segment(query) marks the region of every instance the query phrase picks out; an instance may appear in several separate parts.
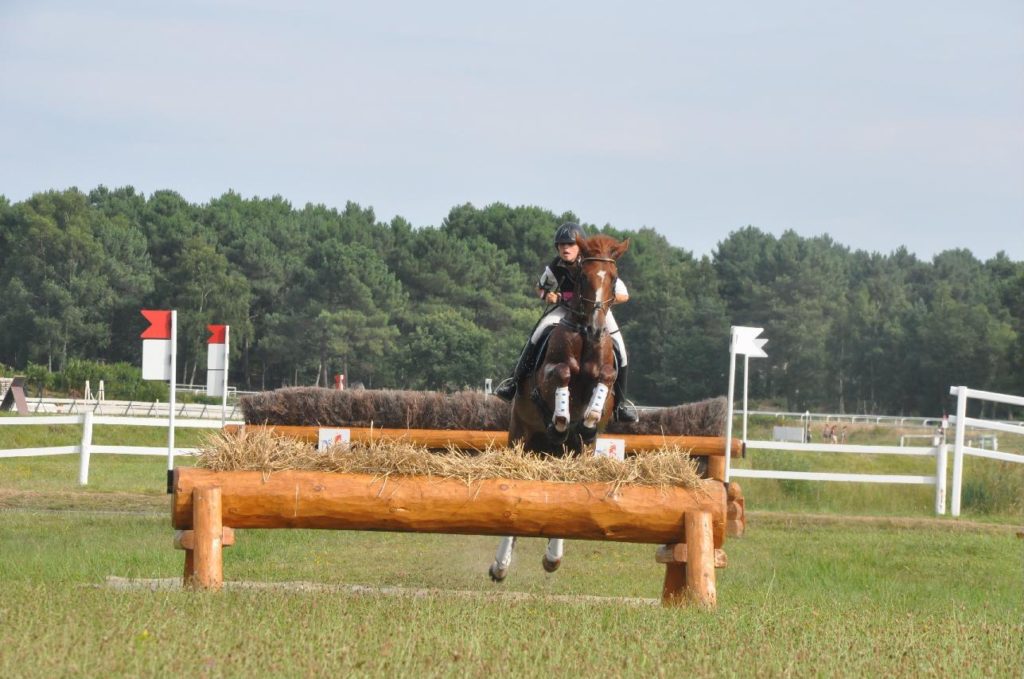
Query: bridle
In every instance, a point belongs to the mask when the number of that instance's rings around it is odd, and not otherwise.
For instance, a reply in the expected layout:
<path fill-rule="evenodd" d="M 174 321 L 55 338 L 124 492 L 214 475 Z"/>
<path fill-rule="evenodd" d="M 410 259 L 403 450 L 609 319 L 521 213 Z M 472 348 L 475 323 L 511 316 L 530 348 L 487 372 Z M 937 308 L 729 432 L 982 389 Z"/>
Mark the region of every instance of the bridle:
<path fill-rule="evenodd" d="M 613 275 L 611 282 L 611 297 L 596 299 L 587 298 L 580 294 L 576 296 L 579 301 L 578 308 L 569 307 L 568 309 L 576 318 L 583 318 L 587 315 L 582 306 L 588 303 L 592 305 L 595 314 L 605 309 L 610 309 L 614 300 L 614 292 L 617 276 Z M 616 260 L 610 257 L 601 257 L 594 256 L 581 258 L 579 262 L 582 276 L 582 266 L 587 262 L 602 262 L 615 264 Z M 583 323 L 569 323 L 565 324 L 582 334 L 591 334 L 588 326 Z M 594 334 L 598 337 L 604 333 L 603 324 L 594 330 Z"/>

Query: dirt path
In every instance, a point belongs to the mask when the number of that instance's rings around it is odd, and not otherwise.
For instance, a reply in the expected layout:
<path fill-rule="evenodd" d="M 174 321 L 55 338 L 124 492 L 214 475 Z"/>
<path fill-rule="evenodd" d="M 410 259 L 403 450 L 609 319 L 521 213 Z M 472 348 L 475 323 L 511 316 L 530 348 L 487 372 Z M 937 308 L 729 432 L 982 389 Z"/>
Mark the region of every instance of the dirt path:
<path fill-rule="evenodd" d="M 350 584 L 333 584 L 309 582 L 276 582 L 224 581 L 224 589 L 228 591 L 276 591 L 306 593 L 327 593 L 351 596 L 380 596 L 402 598 L 452 597 L 502 602 L 541 601 L 554 603 L 577 604 L 605 604 L 639 606 L 658 606 L 660 601 L 652 598 L 614 597 L 575 594 L 571 595 L 541 594 L 513 591 L 455 590 L 428 588 L 414 588 L 394 586 L 373 586 Z M 182 589 L 182 578 L 169 578 L 149 579 L 108 576 L 104 583 L 97 586 L 122 591 L 161 591 Z"/>

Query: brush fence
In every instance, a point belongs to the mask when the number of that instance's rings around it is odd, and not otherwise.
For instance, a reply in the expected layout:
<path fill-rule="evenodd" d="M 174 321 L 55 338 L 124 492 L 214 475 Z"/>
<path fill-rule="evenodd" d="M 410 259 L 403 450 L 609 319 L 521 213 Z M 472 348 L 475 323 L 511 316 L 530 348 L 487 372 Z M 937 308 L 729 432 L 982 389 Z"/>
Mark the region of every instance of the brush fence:
<path fill-rule="evenodd" d="M 216 472 L 194 468 L 177 468 L 173 480 L 172 524 L 178 531 L 175 544 L 186 551 L 184 583 L 202 589 L 219 589 L 223 583 L 222 548 L 234 542 L 234 528 L 309 528 L 558 538 L 659 544 L 655 559 L 667 566 L 661 601 L 669 605 L 692 602 L 708 608 L 716 606 L 715 567 L 725 567 L 724 543 L 727 518 L 727 491 L 724 483 L 705 479 L 698 488 L 624 486 L 490 479 L 470 483 L 435 477 L 391 477 L 304 471 L 276 472 L 270 475 L 251 471 Z"/>

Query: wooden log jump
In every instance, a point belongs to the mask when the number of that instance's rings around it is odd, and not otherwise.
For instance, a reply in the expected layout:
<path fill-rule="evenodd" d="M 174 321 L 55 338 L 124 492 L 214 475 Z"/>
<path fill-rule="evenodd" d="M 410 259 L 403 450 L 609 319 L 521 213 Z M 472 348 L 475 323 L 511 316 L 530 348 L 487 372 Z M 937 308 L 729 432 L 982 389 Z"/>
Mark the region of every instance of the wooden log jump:
<path fill-rule="evenodd" d="M 235 539 L 229 528 L 316 528 L 604 540 L 668 545 L 659 552 L 659 561 L 667 565 L 662 601 L 669 606 L 692 601 L 709 608 L 716 604 L 714 565 L 726 563 L 721 549 L 726 535 L 726 488 L 721 482 L 706 479 L 698 489 L 623 486 L 613 491 L 607 484 L 578 484 L 500 479 L 481 480 L 468 485 L 462 481 L 430 477 L 400 477 L 378 478 L 366 475 L 300 471 L 276 472 L 266 477 L 259 472 L 217 472 L 193 468 L 177 468 L 173 478 L 172 525 L 181 531 L 192 531 L 181 543 L 186 552 L 186 585 L 216 591 L 222 584 L 221 546 Z"/>
<path fill-rule="evenodd" d="M 408 429 L 394 429 L 342 427 L 349 430 L 351 442 L 370 443 L 388 441 L 411 443 L 429 448 L 446 448 L 450 446 L 467 450 L 483 450 L 489 447 L 504 447 L 509 443 L 506 431 Z M 691 457 L 725 457 L 725 437 L 651 435 L 607 434 L 609 438 L 624 439 L 626 452 L 640 452 L 674 446 L 690 451 Z M 316 443 L 319 439 L 319 428 L 315 426 L 269 425 L 246 424 L 225 426 L 225 432 L 235 432 L 245 429 L 267 428 L 280 435 Z M 744 448 L 742 440 L 733 438 L 730 452 L 734 458 L 743 456 Z"/>

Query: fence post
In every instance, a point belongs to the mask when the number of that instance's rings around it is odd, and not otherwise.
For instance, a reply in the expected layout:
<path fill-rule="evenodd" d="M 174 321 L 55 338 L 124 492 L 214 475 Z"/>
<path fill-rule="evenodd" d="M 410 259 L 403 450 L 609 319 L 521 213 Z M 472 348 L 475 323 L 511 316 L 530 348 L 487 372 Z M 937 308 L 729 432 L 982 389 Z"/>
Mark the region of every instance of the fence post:
<path fill-rule="evenodd" d="M 941 516 L 946 514 L 947 470 L 947 463 L 948 447 L 944 435 L 937 438 L 935 449 L 936 459 L 935 514 Z"/>
<path fill-rule="evenodd" d="M 93 428 L 93 411 L 85 410 L 82 415 L 82 425 L 83 429 L 80 447 L 80 457 L 79 484 L 83 486 L 88 484 L 88 480 Z"/>
<path fill-rule="evenodd" d="M 957 388 L 957 404 L 956 427 L 954 450 L 952 483 L 951 504 L 951 514 L 953 518 L 960 517 L 963 463 L 963 452 L 965 433 L 965 424 L 968 389 L 965 385 Z"/>

